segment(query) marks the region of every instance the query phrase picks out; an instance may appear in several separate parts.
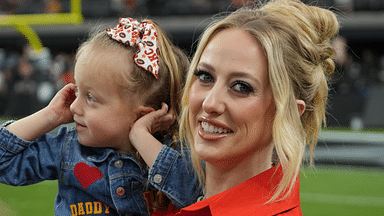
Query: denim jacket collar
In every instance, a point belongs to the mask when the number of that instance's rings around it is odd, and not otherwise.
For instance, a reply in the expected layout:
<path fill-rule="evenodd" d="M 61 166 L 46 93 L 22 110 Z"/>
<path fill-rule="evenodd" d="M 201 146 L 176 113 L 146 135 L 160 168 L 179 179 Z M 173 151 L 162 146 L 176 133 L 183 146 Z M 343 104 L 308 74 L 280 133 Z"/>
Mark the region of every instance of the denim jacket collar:
<path fill-rule="evenodd" d="M 128 153 L 129 154 L 123 154 L 117 153 L 114 149 L 110 148 L 106 148 L 102 147 L 98 148 L 92 147 L 83 146 L 85 149 L 86 147 L 88 152 L 93 152 L 86 158 L 91 162 L 98 163 L 102 163 L 106 161 L 107 161 L 108 158 L 113 155 L 116 155 L 123 159 L 127 159 L 131 160 L 136 163 L 139 167 L 143 167 L 142 166 L 135 157 Z"/>

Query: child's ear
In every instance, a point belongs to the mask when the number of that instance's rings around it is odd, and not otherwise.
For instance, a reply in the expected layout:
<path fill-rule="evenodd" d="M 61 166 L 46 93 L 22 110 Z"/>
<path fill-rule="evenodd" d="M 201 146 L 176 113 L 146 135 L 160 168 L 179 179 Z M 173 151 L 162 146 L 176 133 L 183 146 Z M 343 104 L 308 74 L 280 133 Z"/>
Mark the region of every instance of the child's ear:
<path fill-rule="evenodd" d="M 300 116 L 303 114 L 306 108 L 306 105 L 304 101 L 302 100 L 296 100 L 297 102 L 298 109 Z"/>
<path fill-rule="evenodd" d="M 151 112 L 155 111 L 155 109 L 151 107 L 143 106 L 141 106 L 139 107 L 138 118 L 140 118 L 145 115 Z"/>

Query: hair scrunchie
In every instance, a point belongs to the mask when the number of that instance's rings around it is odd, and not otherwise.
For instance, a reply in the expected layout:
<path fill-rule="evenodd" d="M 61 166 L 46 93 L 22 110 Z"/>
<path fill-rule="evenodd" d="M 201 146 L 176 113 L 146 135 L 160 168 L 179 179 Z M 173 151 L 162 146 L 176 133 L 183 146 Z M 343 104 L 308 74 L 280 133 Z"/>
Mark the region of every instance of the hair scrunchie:
<path fill-rule="evenodd" d="M 135 19 L 129 18 L 120 18 L 119 23 L 115 28 L 107 28 L 106 31 L 111 38 L 131 47 L 138 46 L 138 50 L 133 58 L 135 63 L 140 67 L 150 72 L 154 75 L 156 79 L 158 78 L 159 66 L 158 54 L 157 39 L 157 34 L 156 29 L 154 24 L 150 22 L 139 22 Z"/>

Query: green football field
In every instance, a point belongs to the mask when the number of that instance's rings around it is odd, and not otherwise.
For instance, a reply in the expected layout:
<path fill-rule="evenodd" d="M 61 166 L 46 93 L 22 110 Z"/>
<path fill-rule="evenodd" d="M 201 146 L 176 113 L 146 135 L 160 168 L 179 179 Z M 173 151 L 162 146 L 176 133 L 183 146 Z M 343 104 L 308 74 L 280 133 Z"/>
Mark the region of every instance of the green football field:
<path fill-rule="evenodd" d="M 305 169 L 301 176 L 301 191 L 302 209 L 303 215 L 313 216 L 314 215 L 328 216 L 332 215 L 345 216 L 363 215 L 376 216 L 384 216 L 384 169 L 378 169 L 341 167 L 327 167 L 317 166 L 315 170 Z M 35 185 L 20 187 L 13 187 L 0 184 L 0 216 L 9 216 L 17 215 L 21 216 L 48 215 L 54 215 L 53 207 L 57 189 L 57 181 L 47 181 Z"/>

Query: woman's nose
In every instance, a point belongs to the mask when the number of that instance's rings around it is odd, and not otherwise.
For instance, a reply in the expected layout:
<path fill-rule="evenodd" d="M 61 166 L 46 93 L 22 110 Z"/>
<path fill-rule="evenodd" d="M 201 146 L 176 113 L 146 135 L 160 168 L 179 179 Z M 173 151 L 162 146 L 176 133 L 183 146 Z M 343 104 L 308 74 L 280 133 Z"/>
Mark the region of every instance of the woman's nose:
<path fill-rule="evenodd" d="M 220 87 L 220 85 L 216 85 L 208 91 L 202 105 L 204 111 L 209 114 L 214 115 L 218 115 L 222 114 L 225 110 L 225 88 Z"/>

